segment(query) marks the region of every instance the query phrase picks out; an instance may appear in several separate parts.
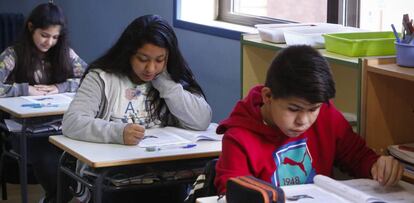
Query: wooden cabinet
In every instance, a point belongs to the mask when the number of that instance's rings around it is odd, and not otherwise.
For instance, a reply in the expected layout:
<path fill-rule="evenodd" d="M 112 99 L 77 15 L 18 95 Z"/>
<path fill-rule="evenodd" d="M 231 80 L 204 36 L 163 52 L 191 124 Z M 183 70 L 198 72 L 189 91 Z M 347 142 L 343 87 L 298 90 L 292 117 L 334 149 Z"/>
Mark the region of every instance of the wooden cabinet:
<path fill-rule="evenodd" d="M 364 62 L 362 75 L 363 77 L 362 81 L 361 134 L 365 139 L 369 147 L 382 154 L 386 152 L 387 145 L 414 142 L 414 68 L 407 68 L 401 67 L 395 64 L 395 58 L 379 58 L 377 59 L 365 59 Z"/>
<path fill-rule="evenodd" d="M 365 139 L 368 146 L 380 154 L 386 154 L 387 146 L 395 144 L 409 143 L 414 142 L 414 68 L 407 68 L 396 65 L 395 58 L 379 58 L 377 59 L 366 59 L 363 61 L 362 82 L 362 90 L 361 95 L 362 99 L 361 116 L 361 134 Z M 409 173 L 405 173 L 402 179 L 408 182 L 414 183 L 414 176 Z"/>
<path fill-rule="evenodd" d="M 332 69 L 336 85 L 336 97 L 334 101 L 336 107 L 343 112 L 345 112 L 349 114 L 348 120 L 355 120 L 356 131 L 359 131 L 360 94 L 361 71 L 362 61 L 360 58 L 354 57 L 349 57 L 327 52 L 325 49 L 319 49 L 320 53 L 327 59 Z M 255 85 L 264 83 L 267 70 L 272 60 L 277 54 L 278 51 L 287 46 L 286 44 L 279 44 L 269 43 L 261 40 L 258 34 L 247 34 L 242 36 L 241 42 L 242 60 L 241 64 L 242 88 L 241 97 L 246 96 L 249 90 Z"/>

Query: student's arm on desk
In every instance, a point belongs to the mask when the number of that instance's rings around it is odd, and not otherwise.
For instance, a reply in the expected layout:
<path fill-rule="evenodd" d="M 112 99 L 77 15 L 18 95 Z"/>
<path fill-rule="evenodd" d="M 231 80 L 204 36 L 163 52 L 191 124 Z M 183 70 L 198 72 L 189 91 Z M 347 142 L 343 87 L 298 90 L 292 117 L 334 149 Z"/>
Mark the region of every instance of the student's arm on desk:
<path fill-rule="evenodd" d="M 184 89 L 182 84 L 177 83 L 173 81 L 168 73 L 165 71 L 156 77 L 152 82 L 153 86 L 160 92 L 160 97 L 164 99 L 170 111 L 179 121 L 182 127 L 194 130 L 206 130 L 211 122 L 212 115 L 212 111 L 209 105 L 205 99 L 202 95 L 194 94 Z"/>
<path fill-rule="evenodd" d="M 108 105 L 104 99 L 104 84 L 96 72 L 89 72 L 85 77 L 76 95 L 64 116 L 62 130 L 63 134 L 74 139 L 93 142 L 104 143 L 112 143 L 123 144 L 123 133 L 124 127 L 128 124 L 122 123 L 111 122 L 107 120 L 96 118 L 98 113 L 102 111 L 101 107 Z"/>
<path fill-rule="evenodd" d="M 75 50 L 71 49 L 69 51 L 69 55 L 70 59 L 69 60 L 72 67 L 73 73 L 74 78 L 81 78 L 83 75 L 87 67 L 87 66 L 86 62 L 81 59 L 74 51 Z M 59 93 L 68 92 L 70 91 L 69 82 L 65 81 L 61 83 L 57 83 L 56 85 L 59 91 Z"/>
<path fill-rule="evenodd" d="M 24 83 L 4 84 L 4 83 L 9 75 L 15 67 L 15 64 L 16 54 L 13 48 L 9 47 L 8 46 L 0 55 L 0 97 L 9 97 L 24 96 L 28 95 L 28 91 L 29 85 L 28 83 Z"/>

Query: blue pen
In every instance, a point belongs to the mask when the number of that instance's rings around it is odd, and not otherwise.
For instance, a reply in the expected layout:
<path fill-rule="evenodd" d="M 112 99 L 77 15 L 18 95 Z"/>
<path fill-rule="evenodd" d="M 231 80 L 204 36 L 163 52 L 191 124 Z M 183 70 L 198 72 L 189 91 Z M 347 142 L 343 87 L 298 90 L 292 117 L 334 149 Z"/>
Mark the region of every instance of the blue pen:
<path fill-rule="evenodd" d="M 164 150 L 171 149 L 187 149 L 192 148 L 197 146 L 197 144 L 193 143 L 192 144 L 180 145 L 174 145 L 158 146 L 159 147 L 155 146 L 147 147 L 144 149 L 149 152 Z"/>
<path fill-rule="evenodd" d="M 400 43 L 400 39 L 398 33 L 397 33 L 395 28 L 393 24 L 391 24 L 392 29 L 394 34 L 396 38 L 396 42 L 399 43 Z"/>
<path fill-rule="evenodd" d="M 35 103 L 32 103 L 28 104 L 23 104 L 20 106 L 25 107 L 37 108 L 48 107 L 58 107 L 58 104 L 43 104 Z"/>
<path fill-rule="evenodd" d="M 180 147 L 182 148 L 186 148 L 184 149 L 191 148 L 192 148 L 198 145 L 194 144 L 189 144 L 185 146 Z"/>
<path fill-rule="evenodd" d="M 32 103 L 30 104 L 23 104 L 20 106 L 24 107 L 39 108 L 43 107 L 41 105 L 41 104 L 36 103 Z"/>

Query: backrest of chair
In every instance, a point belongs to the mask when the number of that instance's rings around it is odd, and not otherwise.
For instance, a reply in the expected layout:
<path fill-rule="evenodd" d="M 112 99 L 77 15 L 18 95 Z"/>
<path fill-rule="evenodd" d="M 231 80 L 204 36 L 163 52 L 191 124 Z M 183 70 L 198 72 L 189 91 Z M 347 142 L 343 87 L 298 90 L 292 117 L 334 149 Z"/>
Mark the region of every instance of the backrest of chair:
<path fill-rule="evenodd" d="M 192 186 L 191 190 L 188 195 L 184 202 L 187 203 L 195 203 L 197 198 L 201 197 L 212 196 L 217 195 L 217 191 L 214 185 L 215 173 L 216 175 L 215 168 L 218 159 L 214 159 L 207 162 L 204 168 L 204 172 L 198 176 L 195 182 Z"/>
<path fill-rule="evenodd" d="M 207 163 L 205 167 L 206 177 L 205 187 L 206 189 L 206 196 L 212 196 L 217 194 L 217 191 L 214 184 L 214 181 L 216 173 L 215 167 L 218 160 L 219 159 L 213 159 Z"/>

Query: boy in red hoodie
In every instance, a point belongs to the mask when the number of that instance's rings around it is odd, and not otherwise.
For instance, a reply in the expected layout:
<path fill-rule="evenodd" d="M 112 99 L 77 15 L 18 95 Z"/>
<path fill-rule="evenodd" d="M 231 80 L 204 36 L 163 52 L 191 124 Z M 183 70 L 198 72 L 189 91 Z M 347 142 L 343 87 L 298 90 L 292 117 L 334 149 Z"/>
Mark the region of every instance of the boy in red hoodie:
<path fill-rule="evenodd" d="M 226 182 L 231 177 L 250 175 L 269 182 L 276 186 L 312 183 L 314 175 L 321 174 L 331 177 L 334 164 L 354 177 L 372 178 L 378 181 L 383 185 L 395 185 L 401 178 L 404 169 L 397 160 L 389 156 L 379 156 L 366 146 L 365 141 L 353 131 L 349 124 L 331 102 L 335 95 L 335 87 L 330 68 L 326 60 L 314 49 L 308 46 L 291 46 L 281 51 L 273 61 L 267 73 L 265 85 L 252 88 L 247 97 L 237 103 L 229 118 L 223 121 L 217 129 L 218 133 L 224 133 L 222 144 L 222 153 L 216 166 L 215 184 L 219 194 L 224 194 L 226 190 Z"/>

